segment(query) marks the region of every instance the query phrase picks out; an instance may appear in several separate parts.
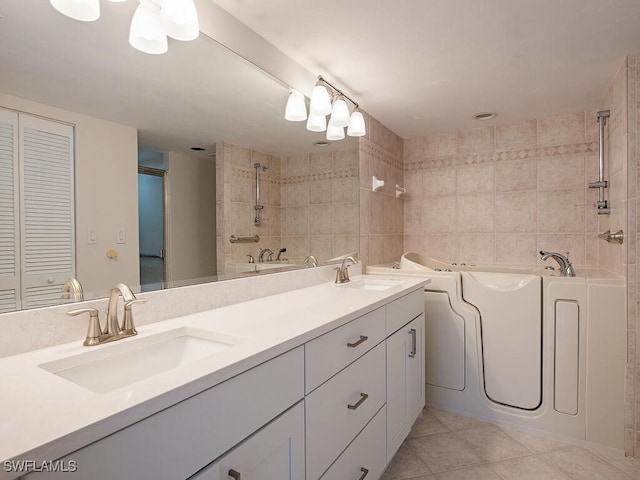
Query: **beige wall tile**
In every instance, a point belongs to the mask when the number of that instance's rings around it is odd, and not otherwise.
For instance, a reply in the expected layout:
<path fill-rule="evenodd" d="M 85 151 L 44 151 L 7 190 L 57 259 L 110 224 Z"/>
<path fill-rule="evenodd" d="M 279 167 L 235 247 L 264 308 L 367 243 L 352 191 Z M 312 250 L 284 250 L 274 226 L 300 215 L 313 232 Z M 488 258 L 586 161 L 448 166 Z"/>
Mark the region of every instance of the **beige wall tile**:
<path fill-rule="evenodd" d="M 412 251 L 420 253 L 426 251 L 425 246 L 425 242 L 426 236 L 420 235 L 404 235 L 404 246 L 403 251 L 406 252 Z"/>
<path fill-rule="evenodd" d="M 334 257 L 333 248 L 333 235 L 311 235 L 309 239 L 309 253 L 315 256 L 320 260 L 325 259 L 329 259 Z"/>
<path fill-rule="evenodd" d="M 404 144 L 404 159 L 405 163 L 409 163 L 423 160 L 426 156 L 425 151 L 425 137 L 417 137 L 419 138 L 405 139 Z"/>
<path fill-rule="evenodd" d="M 350 178 L 340 178 L 332 180 L 333 186 L 333 202 L 339 203 L 343 202 L 352 203 L 358 203 L 358 180 L 355 176 Z"/>
<path fill-rule="evenodd" d="M 456 143 L 457 153 L 476 153 L 489 152 L 495 150 L 495 130 L 494 126 L 487 126 L 465 131 L 456 132 Z"/>
<path fill-rule="evenodd" d="M 333 155 L 333 160 L 332 169 L 335 171 L 357 169 L 359 161 L 358 153 L 358 149 L 355 148 L 350 150 L 343 150 L 335 151 Z"/>
<path fill-rule="evenodd" d="M 359 250 L 359 235 L 332 235 L 333 249 L 332 258 L 343 255 L 347 253 L 351 253 Z"/>
<path fill-rule="evenodd" d="M 520 191 L 518 192 L 497 193 L 495 205 L 496 211 L 496 232 L 501 233 L 535 233 L 537 230 L 537 191 Z"/>
<path fill-rule="evenodd" d="M 575 206 L 585 204 L 585 193 L 584 189 L 575 189 L 571 190 L 539 192 L 538 197 L 538 231 L 542 233 L 557 233 L 561 232 L 582 233 L 584 242 L 585 222 L 585 212 L 583 206 Z"/>
<path fill-rule="evenodd" d="M 538 161 L 538 180 L 539 190 L 543 191 L 550 190 L 559 190 L 575 188 L 585 188 L 585 158 L 581 156 L 577 157 L 563 157 L 543 158 Z"/>
<path fill-rule="evenodd" d="M 424 139 L 424 153 L 427 158 L 432 157 L 438 157 L 456 154 L 456 132 L 443 132 L 427 135 Z"/>
<path fill-rule="evenodd" d="M 537 120 L 528 120 L 514 124 L 502 125 L 496 125 L 496 150 L 506 150 L 536 146 L 537 140 Z"/>
<path fill-rule="evenodd" d="M 303 176 L 309 174 L 309 159 L 308 155 L 300 155 L 298 156 L 288 157 L 284 160 L 283 165 L 283 169 L 282 176 L 287 177 Z"/>
<path fill-rule="evenodd" d="M 495 228 L 495 210 L 494 208 L 495 196 L 492 192 L 488 194 L 481 194 L 459 195 L 456 200 L 456 217 L 457 231 L 463 233 L 476 233 L 493 232 Z"/>
<path fill-rule="evenodd" d="M 507 191 L 528 190 L 537 188 L 537 163 L 536 159 L 525 159 L 521 160 L 496 162 L 496 191 Z"/>
<path fill-rule="evenodd" d="M 547 117 L 538 120 L 538 145 L 559 145 L 579 143 L 584 142 L 586 133 L 585 128 L 585 112 L 573 113 Z"/>
<path fill-rule="evenodd" d="M 298 184 L 284 185 L 282 189 L 283 193 L 283 204 L 285 207 L 300 206 L 305 206 L 309 205 L 309 183 L 300 183 Z"/>
<path fill-rule="evenodd" d="M 457 171 L 457 194 L 493 192 L 495 188 L 495 168 L 493 164 L 488 165 L 482 165 L 460 168 Z"/>
<path fill-rule="evenodd" d="M 309 205 L 309 235 L 329 235 L 333 233 L 333 227 L 334 205 L 330 204 L 321 204 L 317 205 Z"/>
<path fill-rule="evenodd" d="M 496 238 L 494 234 L 477 234 L 475 235 L 460 235 L 458 239 L 458 258 L 457 262 L 493 264 L 495 263 Z"/>
<path fill-rule="evenodd" d="M 333 152 L 326 152 L 324 153 L 313 154 L 309 155 L 309 173 L 320 173 L 329 172 L 332 170 L 333 158 Z"/>
<path fill-rule="evenodd" d="M 331 203 L 333 196 L 333 184 L 331 180 L 320 180 L 318 181 L 313 181 L 309 183 L 309 203 L 312 204 Z"/>
<path fill-rule="evenodd" d="M 405 235 L 419 235 L 426 233 L 423 224 L 423 209 L 424 199 L 420 198 L 411 198 L 409 197 L 405 199 L 404 208 L 404 231 Z"/>
<path fill-rule="evenodd" d="M 435 196 L 452 194 L 456 194 L 456 179 L 457 173 L 455 169 L 448 169 L 442 170 L 425 171 L 423 175 L 423 191 L 425 196 Z"/>
<path fill-rule="evenodd" d="M 496 234 L 496 263 L 507 265 L 534 265 L 538 256 L 536 248 L 537 244 L 537 234 Z"/>
<path fill-rule="evenodd" d="M 285 220 L 285 229 L 284 233 L 288 236 L 293 236 L 308 235 L 309 231 L 309 207 L 289 207 L 284 210 Z"/>
<path fill-rule="evenodd" d="M 408 192 L 404 195 L 405 199 L 412 198 L 419 198 L 424 196 L 424 186 L 423 181 L 424 171 L 412 171 L 410 172 L 404 172 L 402 185 Z"/>
<path fill-rule="evenodd" d="M 458 259 L 458 235 L 424 235 L 424 254 L 439 260 L 450 263 Z"/>
<path fill-rule="evenodd" d="M 359 207 L 357 203 L 342 203 L 338 204 L 334 204 L 333 213 L 333 233 L 337 235 L 355 235 L 359 234 L 359 228 L 358 224 L 359 214 Z"/>
<path fill-rule="evenodd" d="M 422 218 L 420 224 L 422 228 L 422 233 L 429 234 L 456 233 L 456 219 L 458 214 L 456 208 L 456 196 L 448 195 L 450 196 L 432 197 L 425 198 L 422 202 L 421 211 Z"/>

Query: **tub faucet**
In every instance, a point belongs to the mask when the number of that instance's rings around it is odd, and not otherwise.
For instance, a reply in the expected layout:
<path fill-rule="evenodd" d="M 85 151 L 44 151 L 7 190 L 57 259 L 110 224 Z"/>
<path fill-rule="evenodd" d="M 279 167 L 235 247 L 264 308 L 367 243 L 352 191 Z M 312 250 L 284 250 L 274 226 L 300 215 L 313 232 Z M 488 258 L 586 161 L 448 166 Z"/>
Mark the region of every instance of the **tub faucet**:
<path fill-rule="evenodd" d="M 273 250 L 269 249 L 270 248 L 265 248 L 260 250 L 258 257 L 258 262 L 262 263 L 264 258 L 264 254 L 266 253 L 268 254 L 267 261 L 272 261 Z"/>
<path fill-rule="evenodd" d="M 357 262 L 353 256 L 347 256 L 342 262 L 341 266 L 337 268 L 337 273 L 335 283 L 337 284 L 341 284 L 349 282 L 350 280 L 348 273 L 348 267 L 350 266 L 347 262 L 355 265 Z"/>
<path fill-rule="evenodd" d="M 576 277 L 575 272 L 571 263 L 568 258 L 569 252 L 566 252 L 566 256 L 559 253 L 553 252 L 549 252 L 542 250 L 544 251 L 540 251 L 541 260 L 547 260 L 548 258 L 552 258 L 557 261 L 560 267 L 560 271 L 562 276 L 569 277 Z"/>

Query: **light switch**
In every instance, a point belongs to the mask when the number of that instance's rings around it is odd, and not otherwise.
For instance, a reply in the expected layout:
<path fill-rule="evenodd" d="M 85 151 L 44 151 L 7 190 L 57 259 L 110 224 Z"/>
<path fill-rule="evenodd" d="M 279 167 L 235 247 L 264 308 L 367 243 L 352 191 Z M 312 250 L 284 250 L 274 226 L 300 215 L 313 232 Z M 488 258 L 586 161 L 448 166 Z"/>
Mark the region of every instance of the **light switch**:
<path fill-rule="evenodd" d="M 122 227 L 121 227 L 117 229 L 117 243 L 120 244 L 125 244 L 126 242 L 126 238 L 125 229 Z"/>
<path fill-rule="evenodd" d="M 87 244 L 90 245 L 94 245 L 98 243 L 97 236 L 97 228 L 95 227 L 88 227 L 87 232 Z"/>

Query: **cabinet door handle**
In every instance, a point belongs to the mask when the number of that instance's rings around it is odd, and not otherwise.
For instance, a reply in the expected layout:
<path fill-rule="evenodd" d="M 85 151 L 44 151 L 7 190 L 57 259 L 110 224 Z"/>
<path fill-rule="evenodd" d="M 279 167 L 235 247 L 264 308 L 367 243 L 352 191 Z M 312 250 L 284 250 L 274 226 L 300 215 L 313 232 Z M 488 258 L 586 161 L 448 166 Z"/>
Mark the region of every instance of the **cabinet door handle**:
<path fill-rule="evenodd" d="M 352 405 L 353 404 L 348 404 L 348 409 L 352 410 L 356 410 L 359 406 L 361 406 L 364 401 L 368 398 L 368 394 L 364 393 L 360 393 L 361 398 L 358 401 L 358 402 Z"/>
<path fill-rule="evenodd" d="M 363 467 L 360 469 L 363 473 L 359 478 L 358 480 L 364 480 L 367 475 L 368 475 L 369 471 L 369 470 L 364 467 Z"/>
<path fill-rule="evenodd" d="M 234 479 L 235 480 L 241 480 L 241 474 L 235 470 L 234 469 L 230 469 L 228 472 L 228 476 Z"/>
<path fill-rule="evenodd" d="M 361 334 L 359 340 L 353 343 L 347 343 L 347 346 L 350 347 L 356 347 L 368 340 L 368 337 Z"/>
<path fill-rule="evenodd" d="M 410 358 L 414 358 L 416 356 L 417 350 L 417 333 L 416 329 L 410 329 L 409 333 L 412 337 L 412 349 L 409 355 Z"/>

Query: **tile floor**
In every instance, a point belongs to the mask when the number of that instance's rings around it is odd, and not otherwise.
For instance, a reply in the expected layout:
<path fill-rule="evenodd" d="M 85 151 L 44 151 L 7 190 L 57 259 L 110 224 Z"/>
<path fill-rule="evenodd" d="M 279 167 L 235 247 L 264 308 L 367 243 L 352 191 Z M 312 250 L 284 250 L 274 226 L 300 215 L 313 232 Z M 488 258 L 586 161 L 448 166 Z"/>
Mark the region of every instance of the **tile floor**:
<path fill-rule="evenodd" d="M 640 459 L 625 458 L 622 453 L 593 445 L 583 446 L 549 436 L 540 435 L 507 428 L 439 410 L 426 408 L 383 476 L 382 480 L 587 480 L 640 480 Z"/>

